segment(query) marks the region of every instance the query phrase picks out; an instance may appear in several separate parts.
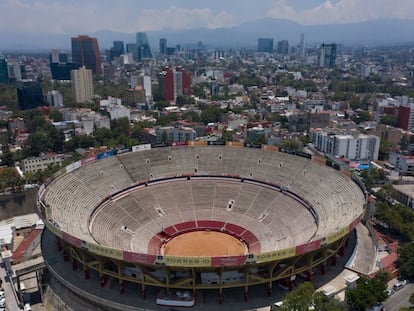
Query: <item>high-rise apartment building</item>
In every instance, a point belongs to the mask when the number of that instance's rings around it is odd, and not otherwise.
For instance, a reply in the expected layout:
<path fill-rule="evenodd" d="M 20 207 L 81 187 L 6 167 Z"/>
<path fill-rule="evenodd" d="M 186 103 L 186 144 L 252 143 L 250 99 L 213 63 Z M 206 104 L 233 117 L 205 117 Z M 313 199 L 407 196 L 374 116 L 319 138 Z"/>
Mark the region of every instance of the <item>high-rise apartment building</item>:
<path fill-rule="evenodd" d="M 88 69 L 92 70 L 92 74 L 101 74 L 101 58 L 97 38 L 92 38 L 88 36 L 83 35 L 81 36 L 71 38 L 72 44 L 72 60 L 80 66 L 84 66 Z"/>
<path fill-rule="evenodd" d="M 63 98 L 62 94 L 58 91 L 56 90 L 52 90 L 47 93 L 46 99 L 50 106 L 53 107 L 63 107 Z"/>
<path fill-rule="evenodd" d="M 172 69 L 166 66 L 159 74 L 159 85 L 160 91 L 165 101 L 170 102 L 175 101 L 178 95 L 191 95 L 191 74 L 180 66 L 175 69 Z"/>
<path fill-rule="evenodd" d="M 8 70 L 8 66 L 5 58 L 1 52 L 0 54 L 0 83 L 8 83 L 9 81 Z"/>
<path fill-rule="evenodd" d="M 159 50 L 161 55 L 166 55 L 167 53 L 167 39 L 165 38 L 161 38 L 159 42 Z"/>
<path fill-rule="evenodd" d="M 42 90 L 41 84 L 39 82 L 31 80 L 22 80 L 17 82 L 16 87 L 17 85 L 17 93 L 19 106 L 22 110 L 35 108 L 42 105 L 44 100 Z"/>
<path fill-rule="evenodd" d="M 152 58 L 152 54 L 149 43 L 148 38 L 145 32 L 139 32 L 137 33 L 136 34 L 136 43 L 138 51 L 138 61 L 142 61 L 144 59 L 150 59 Z"/>
<path fill-rule="evenodd" d="M 92 99 L 93 97 L 93 86 L 92 71 L 84 66 L 80 68 L 71 72 L 72 88 L 73 93 L 76 103 L 82 103 Z"/>
<path fill-rule="evenodd" d="M 258 52 L 263 52 L 272 53 L 273 51 L 273 39 L 271 38 L 259 38 L 258 41 Z"/>
<path fill-rule="evenodd" d="M 329 44 L 324 44 L 324 43 L 320 46 L 319 53 L 319 66 L 321 67 L 328 68 L 332 68 L 335 66 L 336 60 L 336 56 L 337 46 L 335 43 Z"/>
<path fill-rule="evenodd" d="M 280 40 L 282 41 L 278 41 L 277 46 L 277 53 L 280 54 L 284 55 L 288 55 L 290 50 L 289 43 L 287 40 Z"/>
<path fill-rule="evenodd" d="M 22 68 L 20 64 L 18 63 L 7 63 L 8 67 L 8 76 L 10 80 L 19 81 L 21 81 L 23 78 L 22 72 Z"/>

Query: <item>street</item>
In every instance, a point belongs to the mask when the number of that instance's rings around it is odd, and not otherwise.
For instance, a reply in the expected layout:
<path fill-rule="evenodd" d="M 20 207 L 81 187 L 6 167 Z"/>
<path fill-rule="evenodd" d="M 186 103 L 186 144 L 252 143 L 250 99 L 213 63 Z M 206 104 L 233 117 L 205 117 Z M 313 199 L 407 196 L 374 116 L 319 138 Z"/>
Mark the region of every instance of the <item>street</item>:
<path fill-rule="evenodd" d="M 414 293 L 414 284 L 412 283 L 408 283 L 405 287 L 396 292 L 391 296 L 384 303 L 384 305 L 387 311 L 397 311 L 401 308 L 405 307 L 409 307 L 410 305 L 408 301 L 411 294 Z"/>

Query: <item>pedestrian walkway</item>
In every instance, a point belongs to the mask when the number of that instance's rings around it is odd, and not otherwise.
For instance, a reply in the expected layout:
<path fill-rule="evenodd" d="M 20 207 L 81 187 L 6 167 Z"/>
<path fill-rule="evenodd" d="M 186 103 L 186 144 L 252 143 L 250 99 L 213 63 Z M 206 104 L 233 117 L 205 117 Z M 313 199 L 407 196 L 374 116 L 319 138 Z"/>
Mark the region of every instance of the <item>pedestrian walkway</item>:
<path fill-rule="evenodd" d="M 12 283 L 8 276 L 6 275 L 6 271 L 4 268 L 0 268 L 0 275 L 2 282 L 3 280 L 2 286 L 5 292 L 7 310 L 10 311 L 17 311 L 21 310 L 19 307 L 17 299 L 17 295 L 15 291 Z"/>

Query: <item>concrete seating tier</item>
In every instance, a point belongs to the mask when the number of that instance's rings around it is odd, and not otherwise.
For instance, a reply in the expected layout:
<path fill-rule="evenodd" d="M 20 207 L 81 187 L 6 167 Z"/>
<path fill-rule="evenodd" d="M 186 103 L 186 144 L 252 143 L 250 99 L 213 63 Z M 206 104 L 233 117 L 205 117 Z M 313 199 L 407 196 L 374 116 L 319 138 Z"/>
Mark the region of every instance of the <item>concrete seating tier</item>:
<path fill-rule="evenodd" d="M 148 251 L 149 242 L 156 234 L 169 227 L 169 234 L 174 234 L 174 225 L 194 221 L 198 226 L 198 221 L 216 221 L 238 225 L 254 234 L 260 241 L 260 251 L 269 251 L 298 244 L 327 235 L 352 222 L 363 210 L 364 196 L 355 183 L 335 170 L 300 157 L 258 149 L 216 146 L 200 147 L 189 146 L 155 149 L 113 156 L 79 168 L 56 179 L 46 189 L 41 198 L 50 208 L 50 216 L 62 230 L 86 241 L 94 241 L 107 246 L 142 252 Z M 282 192 L 247 182 L 233 182 L 221 179 L 199 179 L 166 181 L 131 190 L 118 198 L 111 195 L 138 182 L 184 175 L 182 174 L 236 176 L 277 184 L 298 195 L 310 204 L 318 215 L 319 223 L 315 223 L 309 211 L 296 200 Z M 97 207 L 107 196 L 113 199 Z"/>

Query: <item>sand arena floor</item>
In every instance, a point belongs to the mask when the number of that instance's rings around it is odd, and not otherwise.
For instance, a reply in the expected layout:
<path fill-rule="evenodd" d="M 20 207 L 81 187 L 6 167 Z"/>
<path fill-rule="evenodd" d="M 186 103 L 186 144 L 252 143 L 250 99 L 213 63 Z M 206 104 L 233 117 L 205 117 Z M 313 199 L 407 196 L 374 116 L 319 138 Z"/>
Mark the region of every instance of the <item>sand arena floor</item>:
<path fill-rule="evenodd" d="M 247 249 L 246 245 L 237 239 L 227 234 L 213 231 L 196 231 L 194 232 L 184 233 L 167 242 L 162 248 L 161 253 L 168 256 L 231 256 L 244 255 L 247 253 Z"/>

